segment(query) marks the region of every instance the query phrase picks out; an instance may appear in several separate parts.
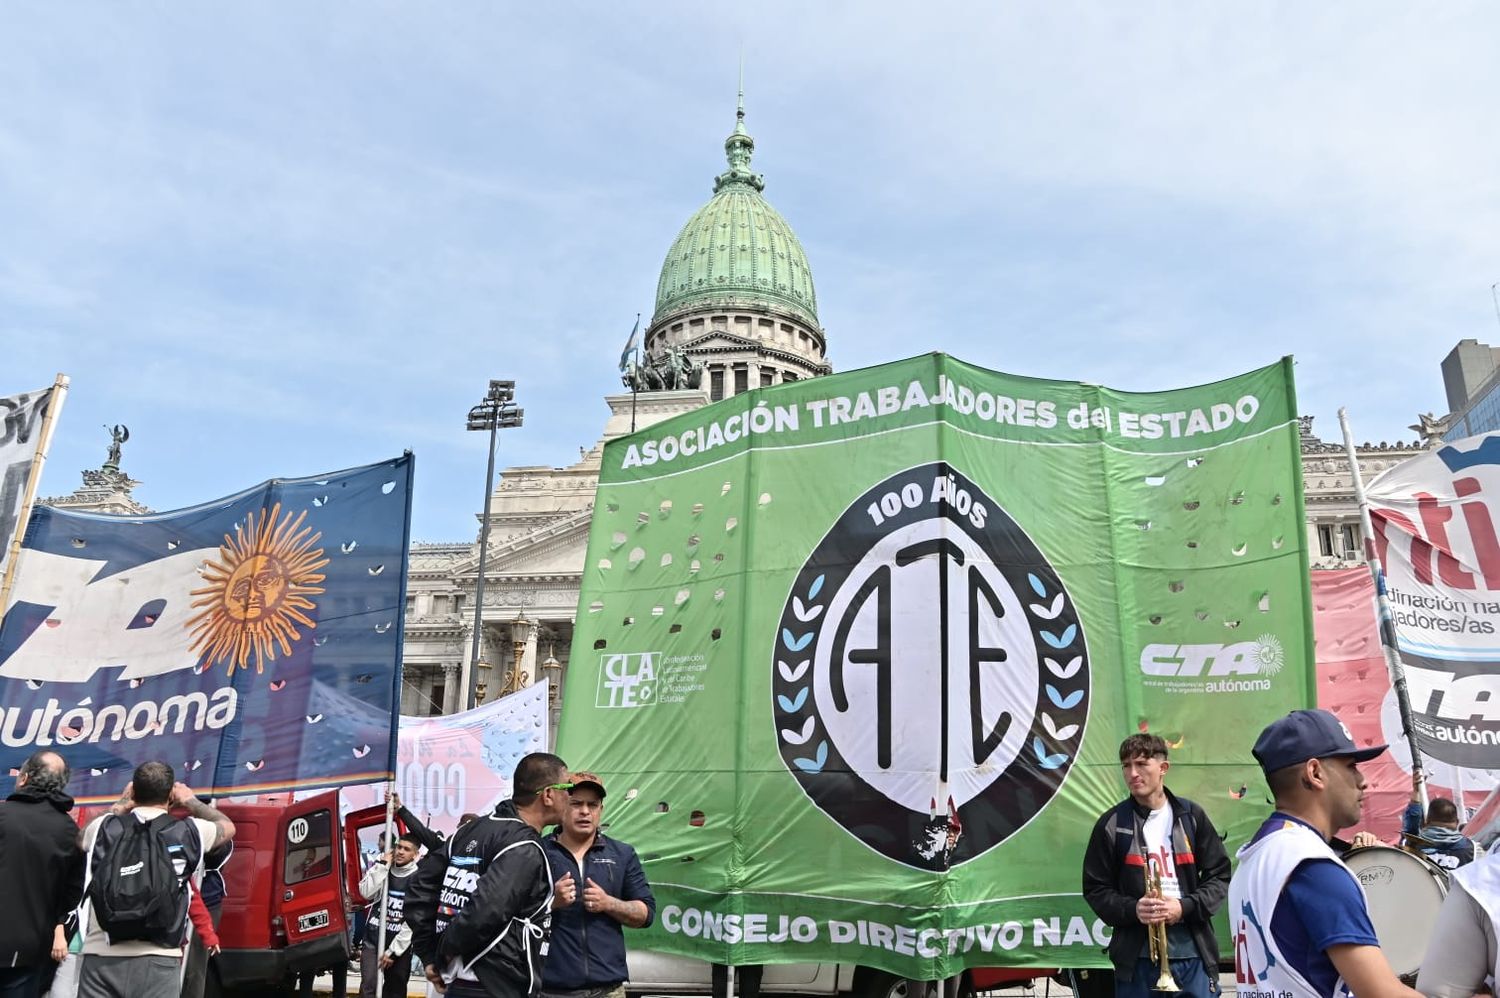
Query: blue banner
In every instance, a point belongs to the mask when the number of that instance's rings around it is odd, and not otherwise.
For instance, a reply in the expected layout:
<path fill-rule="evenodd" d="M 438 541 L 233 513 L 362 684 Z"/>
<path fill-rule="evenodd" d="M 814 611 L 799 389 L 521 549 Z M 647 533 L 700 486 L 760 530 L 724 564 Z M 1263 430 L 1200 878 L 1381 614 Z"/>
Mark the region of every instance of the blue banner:
<path fill-rule="evenodd" d="M 192 509 L 123 518 L 38 507 L 29 523 L 11 601 L 0 624 L 0 768 L 14 768 L 39 747 L 55 747 L 74 768 L 71 790 L 81 803 L 116 799 L 135 765 L 150 759 L 166 760 L 193 789 L 223 796 L 386 780 L 395 769 L 413 456 L 311 478 L 275 480 Z"/>

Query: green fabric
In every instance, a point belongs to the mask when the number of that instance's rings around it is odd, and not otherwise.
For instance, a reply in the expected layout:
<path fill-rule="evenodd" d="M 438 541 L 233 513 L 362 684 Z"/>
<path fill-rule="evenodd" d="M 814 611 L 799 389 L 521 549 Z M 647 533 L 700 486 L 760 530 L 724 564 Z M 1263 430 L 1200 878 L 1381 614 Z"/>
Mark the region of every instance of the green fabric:
<path fill-rule="evenodd" d="M 659 903 L 657 921 L 631 944 L 736 964 L 823 960 L 856 963 L 929 980 L 972 965 L 1103 966 L 1107 932 L 1080 898 L 1082 849 L 1095 819 L 1125 796 L 1117 752 L 1122 737 L 1146 728 L 1172 743 L 1171 789 L 1201 803 L 1235 849 L 1264 815 L 1264 786 L 1248 749 L 1270 718 L 1314 703 L 1311 619 L 1291 360 L 1198 389 L 1139 394 L 1004 375 L 935 355 L 758 391 L 668 421 L 606 445 L 557 744 L 569 763 L 605 777 L 607 830 L 637 847 Z"/>

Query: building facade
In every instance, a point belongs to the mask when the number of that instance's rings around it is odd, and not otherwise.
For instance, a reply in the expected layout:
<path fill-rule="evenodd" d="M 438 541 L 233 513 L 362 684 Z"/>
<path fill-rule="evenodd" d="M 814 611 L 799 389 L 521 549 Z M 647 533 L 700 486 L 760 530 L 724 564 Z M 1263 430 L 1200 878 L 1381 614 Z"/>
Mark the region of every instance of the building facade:
<path fill-rule="evenodd" d="M 556 695 L 566 681 L 593 503 L 607 440 L 755 388 L 832 373 L 810 266 L 794 231 L 764 197 L 765 179 L 750 168 L 755 143 L 746 130 L 742 100 L 725 145 L 728 168 L 714 179 L 712 198 L 692 215 L 665 254 L 654 308 L 643 342 L 645 364 L 685 357 L 703 369 L 698 388 L 605 395 L 601 440 L 565 467 L 521 466 L 502 470 L 491 497 L 477 659 L 472 654 L 479 561 L 478 528 L 473 541 L 414 544 L 410 552 L 405 627 L 402 714 L 426 716 L 466 709 L 471 671 L 480 703 L 547 677 Z M 1320 440 L 1305 416 L 1302 425 L 1302 458 L 1309 547 L 1313 568 L 1349 567 L 1361 558 L 1360 520 L 1344 446 Z M 120 471 L 117 445 L 102 468 L 83 472 L 84 485 L 73 494 L 43 501 L 56 506 L 128 515 L 150 512 L 130 493 L 139 484 Z M 1365 481 L 1441 441 L 1429 433 L 1422 442 L 1365 444 L 1355 450 Z M 1465 352 L 1471 367 L 1455 375 L 1469 389 L 1495 391 L 1496 368 L 1476 374 L 1490 347 Z"/>
<path fill-rule="evenodd" d="M 1500 429 L 1500 350 L 1472 339 L 1464 339 L 1459 342 L 1441 363 L 1449 414 L 1442 420 L 1423 417 L 1446 441 L 1450 442 Z"/>

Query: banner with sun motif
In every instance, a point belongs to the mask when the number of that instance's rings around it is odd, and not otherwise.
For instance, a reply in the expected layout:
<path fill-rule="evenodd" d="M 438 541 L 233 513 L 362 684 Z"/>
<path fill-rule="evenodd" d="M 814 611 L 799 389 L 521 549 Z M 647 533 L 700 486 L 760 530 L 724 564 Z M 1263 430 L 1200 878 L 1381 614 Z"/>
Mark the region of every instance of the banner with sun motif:
<path fill-rule="evenodd" d="M 74 768 L 70 791 L 83 803 L 117 798 L 136 764 L 164 760 L 195 790 L 223 795 L 359 783 L 386 778 L 394 771 L 413 457 L 409 456 L 314 478 L 274 480 L 229 497 L 183 510 L 128 518 L 37 508 L 27 529 L 16 581 L 0 625 L 0 768 L 15 768 L 37 747 L 55 747 Z"/>
<path fill-rule="evenodd" d="M 638 945 L 726 963 L 840 962 L 931 980 L 973 965 L 1102 966 L 1109 929 L 1080 897 L 1082 854 L 1095 819 L 1126 797 L 1117 751 L 1126 734 L 1151 730 L 1171 744 L 1170 789 L 1201 803 L 1235 848 L 1268 812 L 1251 745 L 1265 723 L 1314 699 L 1298 426 L 1289 360 L 1201 388 L 1141 394 L 1005 375 L 934 355 L 746 393 L 606 444 L 560 725 L 559 754 L 606 778 L 609 833 L 636 845 L 660 906 Z"/>

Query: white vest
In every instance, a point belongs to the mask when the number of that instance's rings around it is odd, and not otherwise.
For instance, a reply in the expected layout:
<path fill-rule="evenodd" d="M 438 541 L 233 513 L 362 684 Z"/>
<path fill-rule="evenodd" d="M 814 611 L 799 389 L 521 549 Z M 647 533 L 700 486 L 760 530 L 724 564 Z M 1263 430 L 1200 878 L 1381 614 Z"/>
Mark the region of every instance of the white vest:
<path fill-rule="evenodd" d="M 1500 859 L 1487 856 L 1452 871 L 1450 875 L 1479 905 L 1489 918 L 1497 939 L 1500 940 Z M 1491 968 L 1492 981 L 1500 981 L 1500 954 L 1497 954 L 1497 965 Z"/>
<path fill-rule="evenodd" d="M 1342 978 L 1337 979 L 1332 996 L 1319 993 L 1286 959 L 1277 947 L 1271 929 L 1275 907 L 1291 875 L 1299 864 L 1312 859 L 1332 859 L 1347 873 L 1363 895 L 1363 888 L 1318 833 L 1298 822 L 1287 820 L 1283 826 L 1238 850 L 1239 865 L 1230 883 L 1229 908 L 1234 955 L 1237 998 L 1281 998 L 1284 994 L 1299 998 L 1350 998 L 1351 993 Z"/>

